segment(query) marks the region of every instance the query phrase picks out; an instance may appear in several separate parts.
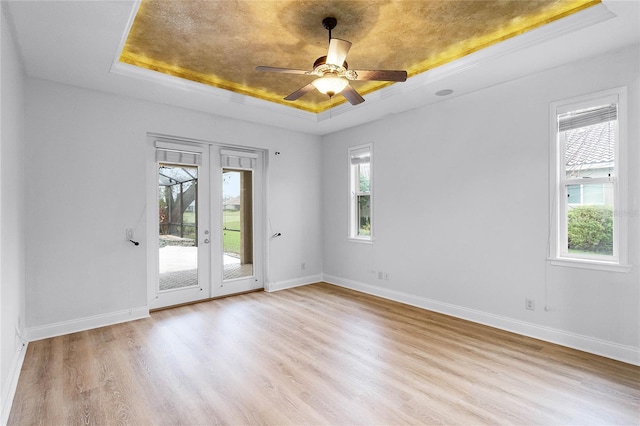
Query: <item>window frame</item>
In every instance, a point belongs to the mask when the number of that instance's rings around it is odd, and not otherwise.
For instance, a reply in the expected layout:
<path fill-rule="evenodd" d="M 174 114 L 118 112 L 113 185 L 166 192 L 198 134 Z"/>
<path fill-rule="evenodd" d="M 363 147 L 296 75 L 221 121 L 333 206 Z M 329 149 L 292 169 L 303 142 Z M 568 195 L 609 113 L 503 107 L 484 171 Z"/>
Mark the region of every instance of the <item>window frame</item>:
<path fill-rule="evenodd" d="M 550 204 L 550 218 L 548 260 L 552 265 L 620 272 L 627 272 L 632 268 L 627 263 L 627 199 L 627 179 L 626 154 L 627 136 L 626 132 L 627 120 L 627 87 L 616 88 L 551 103 L 549 120 L 550 126 Z M 566 172 L 564 164 L 565 146 L 562 142 L 564 133 L 559 132 L 557 118 L 559 114 L 604 104 L 608 102 L 617 104 L 617 120 L 614 153 L 614 172 L 612 177 L 590 179 L 588 183 L 613 183 L 613 213 L 614 217 L 613 242 L 613 256 L 589 255 L 573 255 L 564 249 L 567 239 L 567 210 L 568 200 L 563 198 L 565 186 L 587 183 L 566 178 Z"/>
<path fill-rule="evenodd" d="M 353 242 L 368 243 L 373 243 L 374 239 L 374 200 L 373 157 L 373 143 L 359 145 L 348 148 L 347 162 L 348 166 L 348 195 L 349 199 L 348 218 L 349 222 L 348 227 L 348 240 Z M 353 164 L 351 159 L 353 154 L 358 151 L 366 151 L 369 153 L 369 189 L 368 193 L 359 191 L 359 173 L 358 168 L 359 164 Z M 358 235 L 359 228 L 358 223 L 358 196 L 369 195 L 370 235 Z"/>

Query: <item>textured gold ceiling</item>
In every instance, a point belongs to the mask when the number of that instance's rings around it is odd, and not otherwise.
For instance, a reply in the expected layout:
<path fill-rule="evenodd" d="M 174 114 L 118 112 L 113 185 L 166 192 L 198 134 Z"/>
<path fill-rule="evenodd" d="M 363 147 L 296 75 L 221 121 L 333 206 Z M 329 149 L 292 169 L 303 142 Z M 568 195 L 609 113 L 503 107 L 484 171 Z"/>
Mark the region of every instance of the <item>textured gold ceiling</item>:
<path fill-rule="evenodd" d="M 328 32 L 322 25 L 322 19 L 328 16 L 337 17 L 338 23 L 331 36 L 353 42 L 347 61 L 351 69 L 405 69 L 410 77 L 598 3 L 601 0 L 430 0 L 414 1 L 390 0 L 352 1 L 342 0 L 302 1 L 160 0 L 143 0 L 132 25 L 120 58 L 122 62 L 316 113 L 326 110 L 344 101 L 342 95 L 331 99 L 315 91 L 294 102 L 283 101 L 284 97 L 312 81 L 313 76 L 259 72 L 254 69 L 259 65 L 312 70 L 315 59 L 326 54 L 328 46 Z M 354 81 L 350 83 L 363 95 L 384 87 L 390 83 Z"/>

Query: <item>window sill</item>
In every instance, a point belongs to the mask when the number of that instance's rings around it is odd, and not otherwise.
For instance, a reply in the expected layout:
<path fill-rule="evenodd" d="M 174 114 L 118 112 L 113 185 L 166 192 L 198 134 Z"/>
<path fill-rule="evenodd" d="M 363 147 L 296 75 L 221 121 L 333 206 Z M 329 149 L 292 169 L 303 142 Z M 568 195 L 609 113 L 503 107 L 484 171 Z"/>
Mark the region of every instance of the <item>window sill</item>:
<path fill-rule="evenodd" d="M 348 241 L 350 242 L 368 244 L 373 244 L 374 240 L 373 238 L 362 238 L 348 237 Z"/>
<path fill-rule="evenodd" d="M 633 265 L 624 265 L 611 262 L 563 258 L 549 258 L 548 261 L 552 266 L 569 267 L 587 269 L 623 273 L 627 273 L 631 270 Z"/>

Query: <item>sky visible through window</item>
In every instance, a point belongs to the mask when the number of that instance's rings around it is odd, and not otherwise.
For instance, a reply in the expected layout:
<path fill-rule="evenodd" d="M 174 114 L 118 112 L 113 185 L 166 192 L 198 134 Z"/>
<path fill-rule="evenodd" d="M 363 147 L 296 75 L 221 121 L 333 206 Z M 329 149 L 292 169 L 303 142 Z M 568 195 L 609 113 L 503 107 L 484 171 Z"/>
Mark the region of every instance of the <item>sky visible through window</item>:
<path fill-rule="evenodd" d="M 228 199 L 238 197 L 240 196 L 240 172 L 235 172 L 225 171 L 223 174 L 223 199 Z"/>

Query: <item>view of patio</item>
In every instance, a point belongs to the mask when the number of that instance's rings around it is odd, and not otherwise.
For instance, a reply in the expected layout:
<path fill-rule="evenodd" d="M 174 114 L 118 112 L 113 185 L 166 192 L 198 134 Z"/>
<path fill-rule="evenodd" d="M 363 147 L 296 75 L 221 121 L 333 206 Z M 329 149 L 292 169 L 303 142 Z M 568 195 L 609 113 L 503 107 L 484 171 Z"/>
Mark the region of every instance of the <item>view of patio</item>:
<path fill-rule="evenodd" d="M 198 191 L 198 166 L 160 164 L 159 171 L 159 290 L 163 291 L 198 286 Z M 243 199 L 240 195 L 244 171 L 225 170 L 223 194 L 224 199 L 223 208 L 222 275 L 219 279 L 230 280 L 253 275 L 252 256 L 247 254 L 252 251 L 250 244 L 243 240 L 247 238 L 242 231 L 244 222 L 250 222 L 252 217 L 245 217 L 241 204 Z M 245 224 L 244 228 L 251 228 Z M 248 238 L 251 238 L 249 230 Z M 217 281 L 216 277 L 211 278 Z"/>
<path fill-rule="evenodd" d="M 168 245 L 159 249 L 159 259 L 160 267 L 159 274 L 160 280 L 159 287 L 161 291 L 194 286 L 198 285 L 197 270 L 197 247 L 193 246 Z M 223 279 L 228 280 L 241 277 L 251 273 L 251 264 L 242 265 L 239 258 L 231 254 L 224 254 L 223 259 Z"/>

